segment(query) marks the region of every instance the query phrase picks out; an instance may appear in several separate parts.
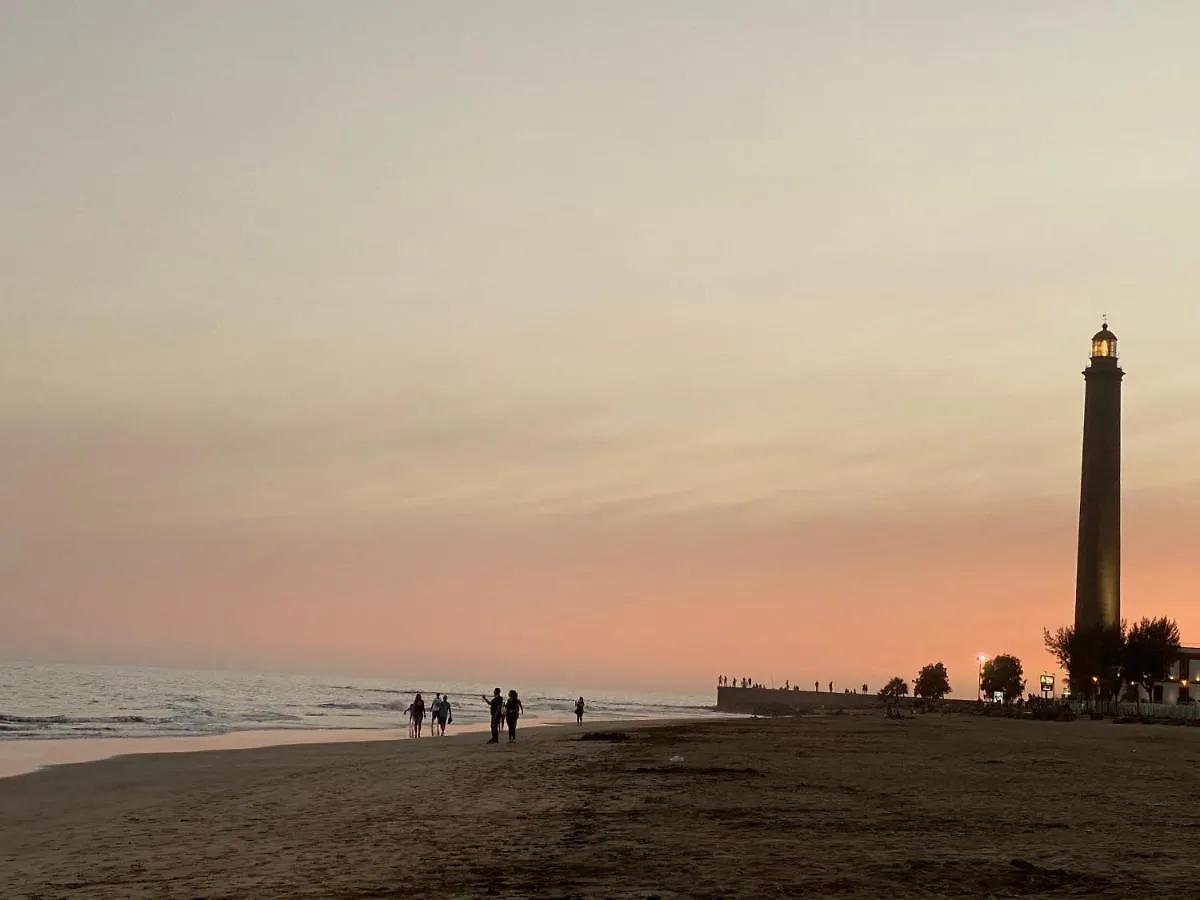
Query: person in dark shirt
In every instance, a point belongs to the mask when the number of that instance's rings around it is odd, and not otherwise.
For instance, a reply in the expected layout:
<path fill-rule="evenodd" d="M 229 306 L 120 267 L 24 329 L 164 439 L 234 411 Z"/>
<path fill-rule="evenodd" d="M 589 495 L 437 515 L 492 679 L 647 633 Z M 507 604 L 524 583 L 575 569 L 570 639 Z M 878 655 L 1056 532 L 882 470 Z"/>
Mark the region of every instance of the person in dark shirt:
<path fill-rule="evenodd" d="M 415 697 L 411 710 L 412 723 L 416 738 L 420 738 L 422 734 L 423 721 L 425 714 L 425 703 L 420 692 Z"/>
<path fill-rule="evenodd" d="M 582 726 L 582 723 L 585 710 L 585 699 L 581 696 L 575 704 L 575 712 L 577 719 L 577 725 Z"/>
<path fill-rule="evenodd" d="M 486 695 L 482 695 L 482 699 L 489 705 L 490 711 L 491 737 L 488 743 L 499 743 L 499 732 L 500 724 L 504 717 L 504 708 L 505 704 L 501 693 L 501 689 L 497 687 L 494 690 L 493 696 L 489 699 Z"/>
<path fill-rule="evenodd" d="M 520 715 L 523 711 L 523 706 L 515 690 L 510 690 L 507 701 L 505 705 L 505 715 L 508 731 L 508 739 L 511 742 L 516 740 L 516 731 L 517 721 Z"/>
<path fill-rule="evenodd" d="M 439 736 L 444 736 L 448 724 L 452 724 L 452 708 L 448 696 L 444 696 L 442 700 L 434 719 L 432 726 L 438 729 Z"/>

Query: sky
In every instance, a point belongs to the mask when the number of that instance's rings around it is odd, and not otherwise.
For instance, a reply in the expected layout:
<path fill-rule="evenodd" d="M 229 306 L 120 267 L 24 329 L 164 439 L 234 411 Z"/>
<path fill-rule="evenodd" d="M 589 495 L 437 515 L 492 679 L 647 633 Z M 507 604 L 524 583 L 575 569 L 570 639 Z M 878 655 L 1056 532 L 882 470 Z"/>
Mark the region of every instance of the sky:
<path fill-rule="evenodd" d="M 720 673 L 777 683 L 877 684 L 944 660 L 958 696 L 973 693 L 977 653 L 1016 652 L 1032 679 L 1051 664 L 1040 635 L 1072 618 L 1083 382 L 1089 339 L 1107 312 L 1125 365 L 1123 615 L 1173 615 L 1191 644 L 1200 644 L 1200 475 L 1196 216 L 1200 207 L 1199 6 L 1173 2 L 721 2 L 706 0 L 397 4 L 214 0 L 204 4 L 0 0 L 0 646 L 0 658 L 230 667 L 707 691 Z"/>

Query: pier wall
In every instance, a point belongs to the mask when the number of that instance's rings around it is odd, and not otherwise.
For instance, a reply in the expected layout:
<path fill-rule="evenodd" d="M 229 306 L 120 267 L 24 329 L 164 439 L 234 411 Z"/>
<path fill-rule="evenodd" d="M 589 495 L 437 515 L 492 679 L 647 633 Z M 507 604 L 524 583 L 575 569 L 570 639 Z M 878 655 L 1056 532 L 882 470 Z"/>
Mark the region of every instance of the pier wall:
<path fill-rule="evenodd" d="M 784 715 L 824 710 L 854 710 L 885 709 L 886 701 L 876 694 L 853 694 L 761 688 L 717 687 L 717 711 L 737 714 L 758 715 Z M 975 700 L 957 699 L 945 699 L 939 705 L 957 711 L 974 711 Z"/>

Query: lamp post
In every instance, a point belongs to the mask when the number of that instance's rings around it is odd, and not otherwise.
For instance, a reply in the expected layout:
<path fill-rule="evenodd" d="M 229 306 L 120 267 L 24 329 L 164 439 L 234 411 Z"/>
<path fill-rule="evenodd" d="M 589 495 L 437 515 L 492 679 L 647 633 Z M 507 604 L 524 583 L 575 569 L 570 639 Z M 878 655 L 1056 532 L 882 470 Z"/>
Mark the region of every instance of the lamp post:
<path fill-rule="evenodd" d="M 982 701 L 982 670 L 984 662 L 989 658 L 983 654 L 977 655 L 978 665 L 977 692 L 977 702 Z"/>

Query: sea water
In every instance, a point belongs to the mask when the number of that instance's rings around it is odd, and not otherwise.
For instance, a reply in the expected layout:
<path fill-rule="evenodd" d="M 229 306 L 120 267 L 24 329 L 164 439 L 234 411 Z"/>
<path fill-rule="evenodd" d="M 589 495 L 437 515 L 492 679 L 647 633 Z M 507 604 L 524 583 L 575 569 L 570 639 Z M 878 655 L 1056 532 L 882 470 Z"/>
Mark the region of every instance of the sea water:
<path fill-rule="evenodd" d="M 485 724 L 489 715 L 481 694 L 490 695 L 495 686 L 518 689 L 528 718 L 544 721 L 572 721 L 575 699 L 584 694 L 590 719 L 666 719 L 712 714 L 713 694 L 676 695 L 595 690 L 569 690 L 514 684 L 452 684 L 410 678 L 386 679 L 182 670 L 160 668 L 0 663 L 0 740 L 197 737 L 252 731 L 278 731 L 282 743 L 291 732 L 394 730 L 403 726 L 403 713 L 417 692 L 422 692 L 427 709 L 437 691 L 450 697 L 455 725 Z"/>

